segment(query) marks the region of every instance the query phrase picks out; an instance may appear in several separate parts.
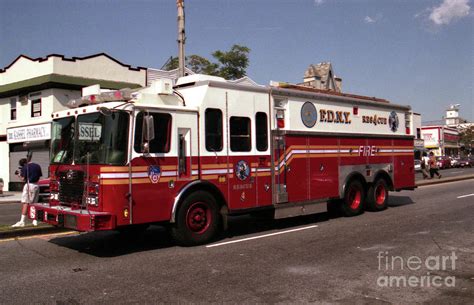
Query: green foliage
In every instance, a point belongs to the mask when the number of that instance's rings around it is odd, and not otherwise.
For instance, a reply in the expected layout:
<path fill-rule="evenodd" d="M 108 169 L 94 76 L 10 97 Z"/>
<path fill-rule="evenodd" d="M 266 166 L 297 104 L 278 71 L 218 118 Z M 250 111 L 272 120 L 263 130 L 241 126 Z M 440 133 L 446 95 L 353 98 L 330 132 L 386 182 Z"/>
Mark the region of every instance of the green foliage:
<path fill-rule="evenodd" d="M 196 73 L 200 73 L 222 77 L 226 79 L 237 79 L 246 75 L 246 70 L 249 64 L 248 54 L 251 50 L 247 47 L 236 44 L 232 46 L 230 50 L 226 52 L 224 51 L 218 50 L 212 53 L 212 56 L 217 60 L 216 64 L 203 57 L 198 55 L 191 55 L 185 58 L 185 62 L 186 66 Z M 165 65 L 163 69 L 166 70 L 172 70 L 178 68 L 179 64 L 177 57 L 171 57 L 169 61 Z"/>
<path fill-rule="evenodd" d="M 462 131 L 460 134 L 460 143 L 465 145 L 466 146 L 474 145 L 474 126 L 470 126 Z"/>
<path fill-rule="evenodd" d="M 220 76 L 226 79 L 237 79 L 242 77 L 246 75 L 246 69 L 249 63 L 248 55 L 250 51 L 248 47 L 237 45 L 233 45 L 229 52 L 224 52 L 219 50 L 212 53 L 212 56 L 217 59 L 220 64 L 218 70 Z"/>

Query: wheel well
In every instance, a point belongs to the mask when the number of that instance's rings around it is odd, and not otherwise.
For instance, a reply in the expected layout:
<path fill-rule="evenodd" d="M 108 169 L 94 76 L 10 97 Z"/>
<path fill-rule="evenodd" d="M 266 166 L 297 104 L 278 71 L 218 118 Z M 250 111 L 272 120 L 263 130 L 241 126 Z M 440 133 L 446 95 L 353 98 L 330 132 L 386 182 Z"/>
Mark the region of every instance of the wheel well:
<path fill-rule="evenodd" d="M 367 189 L 367 183 L 363 175 L 358 172 L 352 172 L 347 178 L 344 184 L 341 196 L 343 197 L 344 195 L 346 186 L 350 183 L 355 180 L 357 180 L 361 182 L 365 189 Z"/>
<path fill-rule="evenodd" d="M 379 179 L 383 179 L 386 181 L 388 189 L 391 191 L 393 191 L 393 182 L 390 176 L 385 171 L 381 171 L 377 173 L 373 181 L 374 181 L 374 183 Z"/>
<path fill-rule="evenodd" d="M 223 195 L 219 189 L 214 185 L 206 181 L 196 180 L 187 185 L 183 187 L 177 196 L 173 205 L 170 222 L 175 223 L 175 217 L 179 207 L 185 198 L 191 194 L 196 191 L 205 191 L 209 193 L 214 197 L 219 208 L 221 208 L 224 206 L 228 206 Z"/>

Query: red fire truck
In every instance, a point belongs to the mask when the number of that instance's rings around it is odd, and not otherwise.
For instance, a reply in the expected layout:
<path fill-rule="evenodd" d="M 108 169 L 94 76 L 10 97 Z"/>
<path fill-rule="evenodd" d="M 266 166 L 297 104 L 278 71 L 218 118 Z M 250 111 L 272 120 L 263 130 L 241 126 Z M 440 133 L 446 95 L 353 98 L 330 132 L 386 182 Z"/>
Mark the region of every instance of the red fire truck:
<path fill-rule="evenodd" d="M 70 102 L 70 109 L 54 113 L 52 123 L 50 201 L 31 205 L 29 217 L 54 225 L 81 231 L 90 231 L 145 227 L 153 223 L 168 223 L 172 234 L 180 244 L 192 245 L 210 242 L 226 225 L 228 216 L 265 210 L 272 211 L 275 219 L 321 212 L 328 208 L 337 209 L 347 216 L 359 215 L 366 209 L 378 211 L 386 209 L 389 192 L 415 188 L 414 176 L 413 137 L 409 134 L 410 107 L 397 105 L 381 99 L 326 91 L 282 83 L 271 83 L 268 87 L 236 84 L 217 77 L 198 75 L 191 75 L 179 79 L 175 87 L 170 80 L 154 81 L 151 86 L 137 90 L 121 90 L 91 94 Z"/>

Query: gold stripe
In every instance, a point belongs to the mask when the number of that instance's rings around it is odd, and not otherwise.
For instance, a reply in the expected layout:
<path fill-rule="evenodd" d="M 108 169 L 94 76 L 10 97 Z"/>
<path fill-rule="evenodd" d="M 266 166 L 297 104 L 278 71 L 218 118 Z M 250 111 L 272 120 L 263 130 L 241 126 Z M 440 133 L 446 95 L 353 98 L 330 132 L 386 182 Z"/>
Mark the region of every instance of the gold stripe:
<path fill-rule="evenodd" d="M 229 164 L 225 163 L 226 164 L 202 164 L 201 167 L 203 169 L 215 169 L 220 168 L 218 169 L 227 168 L 232 168 L 233 164 Z"/>

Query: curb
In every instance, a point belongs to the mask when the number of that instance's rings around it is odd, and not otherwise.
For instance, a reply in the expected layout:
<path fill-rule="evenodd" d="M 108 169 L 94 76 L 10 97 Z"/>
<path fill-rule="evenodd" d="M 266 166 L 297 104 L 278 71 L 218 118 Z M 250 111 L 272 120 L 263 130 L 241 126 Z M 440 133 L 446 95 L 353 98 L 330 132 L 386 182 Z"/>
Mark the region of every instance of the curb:
<path fill-rule="evenodd" d="M 416 183 L 416 186 L 419 187 L 430 185 L 440 184 L 445 183 L 459 181 L 465 180 L 474 179 L 474 174 L 469 174 L 471 175 L 467 175 L 452 177 L 450 177 L 439 179 L 434 178 L 429 180 L 423 180 Z"/>
<path fill-rule="evenodd" d="M 0 201 L 0 205 L 3 204 L 10 204 L 17 203 L 21 203 L 21 201 L 19 200 L 13 200 L 11 201 Z"/>
<path fill-rule="evenodd" d="M 4 231 L 0 231 L 0 240 L 4 239 L 15 238 L 30 236 L 43 234 L 54 233 L 58 233 L 71 231 L 71 230 L 63 228 L 59 228 L 48 225 L 40 225 L 36 227 L 28 227 L 17 229 L 8 230 Z"/>

